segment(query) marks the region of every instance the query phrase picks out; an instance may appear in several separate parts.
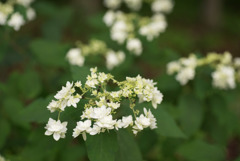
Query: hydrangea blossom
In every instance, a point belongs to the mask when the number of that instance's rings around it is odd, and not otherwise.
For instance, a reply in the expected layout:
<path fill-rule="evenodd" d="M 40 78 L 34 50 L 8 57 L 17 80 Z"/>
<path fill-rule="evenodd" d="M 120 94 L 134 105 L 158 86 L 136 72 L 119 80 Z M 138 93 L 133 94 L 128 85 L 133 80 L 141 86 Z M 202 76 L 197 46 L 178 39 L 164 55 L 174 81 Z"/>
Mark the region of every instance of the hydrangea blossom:
<path fill-rule="evenodd" d="M 0 11 L 0 25 L 1 25 L 5 24 L 7 19 L 7 15 L 4 13 Z"/>
<path fill-rule="evenodd" d="M 115 9 L 118 8 L 121 4 L 121 0 L 104 0 L 104 5 L 109 8 L 111 9 Z"/>
<path fill-rule="evenodd" d="M 93 56 L 96 55 L 102 55 L 106 60 L 106 65 L 107 69 L 111 70 L 115 67 L 121 64 L 125 59 L 125 53 L 121 51 L 115 51 L 111 49 L 107 48 L 106 44 L 102 41 L 94 39 L 92 40 L 91 40 L 89 44 L 86 45 L 79 42 L 78 44 L 78 48 L 73 48 L 69 50 L 66 56 L 66 57 L 70 64 L 80 66 L 80 67 L 84 65 L 85 59 L 87 57 L 91 55 Z M 94 84 L 94 80 L 91 82 L 89 82 Z"/>
<path fill-rule="evenodd" d="M 189 81 L 194 79 L 195 75 L 195 69 L 197 66 L 197 59 L 195 55 L 191 54 L 188 58 L 182 58 L 177 61 L 173 61 L 169 63 L 168 62 L 167 69 L 167 73 L 171 75 L 175 73 L 177 73 L 176 78 L 176 80 L 180 82 L 181 85 L 184 85 L 188 83 Z"/>
<path fill-rule="evenodd" d="M 167 13 L 171 12 L 172 8 L 173 8 L 173 4 L 172 0 L 156 0 L 152 3 L 151 7 L 152 11 L 157 13 L 160 12 Z"/>
<path fill-rule="evenodd" d="M 67 54 L 66 56 L 68 60 L 72 65 L 83 66 L 84 64 L 85 58 L 82 56 L 81 51 L 79 48 L 72 48 L 74 49 L 70 49 Z"/>
<path fill-rule="evenodd" d="M 132 52 L 132 53 L 136 55 L 140 55 L 142 52 L 142 44 L 140 40 L 136 38 L 131 38 L 133 39 L 129 39 L 127 42 L 127 49 Z"/>
<path fill-rule="evenodd" d="M 142 54 L 143 48 L 141 40 L 138 36 L 143 36 L 149 41 L 151 41 L 165 31 L 167 24 L 164 14 L 170 12 L 173 6 L 172 0 L 155 0 L 151 1 L 133 0 L 104 0 L 104 4 L 109 10 L 104 14 L 103 19 L 104 23 L 109 27 L 110 31 L 110 36 L 112 40 L 116 42 L 120 45 L 125 45 L 126 49 L 132 54 L 138 56 Z M 80 42 L 77 42 L 77 49 L 71 49 L 67 54 L 67 58 L 70 64 L 74 65 L 83 66 L 85 58 L 89 56 L 101 55 L 105 57 L 107 69 L 111 70 L 115 67 L 119 66 L 125 59 L 125 54 L 121 51 L 115 51 L 111 48 L 109 48 L 105 42 L 100 40 L 91 40 L 89 44 L 84 44 Z M 139 11 L 144 4 L 142 3 L 150 3 L 150 6 L 152 6 L 152 16 L 144 16 L 139 14 L 135 12 L 131 12 L 125 13 L 118 9 L 120 8 L 122 3 L 126 3 L 125 4 L 130 10 Z M 90 82 L 94 84 L 94 81 Z"/>
<path fill-rule="evenodd" d="M 234 89 L 236 86 L 236 80 L 240 82 L 240 58 L 235 58 L 233 59 L 231 54 L 229 52 L 225 52 L 222 54 L 211 52 L 212 53 L 208 53 L 206 57 L 196 59 L 198 58 L 196 56 L 192 54 L 187 58 L 180 58 L 179 60 L 175 61 L 169 62 L 167 66 L 167 73 L 170 75 L 177 73 L 176 76 L 176 80 L 180 82 L 181 86 L 187 84 L 189 80 L 193 80 L 195 76 L 195 68 L 200 66 L 209 65 L 215 70 L 211 75 L 213 80 L 212 84 L 214 88 L 225 89 Z"/>
<path fill-rule="evenodd" d="M 25 21 L 23 17 L 20 13 L 16 12 L 18 13 L 14 13 L 10 18 L 8 22 L 8 25 L 14 28 L 16 31 L 19 30 L 22 25 L 24 25 Z"/>
<path fill-rule="evenodd" d="M 80 101 L 81 97 L 81 96 L 77 94 L 75 95 L 72 94 L 76 91 L 75 90 L 73 87 L 73 83 L 67 82 L 65 87 L 63 86 L 61 90 L 54 96 L 56 100 L 52 100 L 48 106 L 47 107 L 51 112 L 60 111 L 65 111 L 63 110 L 67 107 L 72 106 L 76 108 L 77 107 L 77 103 Z M 78 83 L 80 82 L 75 82 Z"/>
<path fill-rule="evenodd" d="M 154 38 L 158 37 L 160 33 L 164 32 L 167 26 L 167 25 L 164 15 L 160 14 L 158 14 L 153 16 L 148 24 L 142 26 L 139 30 L 140 35 L 145 36 L 146 36 L 148 41 L 152 41 Z"/>
<path fill-rule="evenodd" d="M 119 52 L 115 52 L 111 50 L 107 52 L 106 57 L 106 65 L 109 70 L 111 70 L 115 67 L 119 65 L 125 60 L 125 56 L 124 52 L 120 51 Z"/>
<path fill-rule="evenodd" d="M 212 73 L 213 82 L 213 86 L 214 86 L 221 89 L 232 89 L 236 87 L 235 80 L 235 71 L 233 67 L 229 66 L 221 66 L 217 67 L 217 70 Z"/>
<path fill-rule="evenodd" d="M 61 138 L 65 138 L 65 134 L 67 130 L 66 125 L 67 127 L 67 122 L 60 123 L 62 122 L 60 120 L 56 120 L 58 121 L 51 119 L 53 118 L 49 118 L 49 120 L 45 128 L 46 129 L 47 129 L 45 133 L 45 135 L 53 135 L 53 138 L 57 141 Z"/>
<path fill-rule="evenodd" d="M 141 9 L 142 5 L 142 0 L 124 0 L 125 4 L 126 2 L 127 7 L 135 11 L 137 11 Z"/>
<path fill-rule="evenodd" d="M 146 128 L 154 129 L 157 128 L 156 119 L 150 110 L 144 107 L 142 115 L 134 108 L 138 99 L 139 103 L 146 102 L 151 102 L 154 109 L 156 109 L 158 104 L 162 103 L 163 96 L 161 92 L 155 87 L 156 83 L 149 79 L 142 78 L 141 76 L 133 77 L 126 77 L 125 81 L 120 82 L 114 79 L 112 75 L 97 71 L 97 68 L 90 68 L 91 74 L 87 76 L 87 80 L 84 85 L 79 81 L 72 83 L 68 82 L 55 96 L 56 100 L 52 100 L 47 107 L 51 112 L 59 111 L 59 113 L 57 121 L 50 118 L 45 128 L 47 128 L 46 135 L 53 135 L 55 140 L 65 137 L 67 122 L 60 123 L 60 113 L 63 112 L 66 106 L 70 106 L 77 107 L 77 104 L 80 100 L 80 98 L 84 99 L 84 95 L 89 92 L 90 94 L 89 102 L 85 104 L 83 112 L 79 115 L 80 120 L 77 122 L 72 135 L 75 138 L 81 134 L 86 141 L 87 134 L 92 135 L 96 135 L 103 132 L 111 130 L 131 127 L 134 134 L 136 134 Z M 132 115 L 124 115 L 121 117 L 116 117 L 115 114 L 121 109 L 121 101 L 125 99 L 129 100 L 129 108 L 133 111 Z M 108 91 L 106 86 L 110 80 L 112 82 L 118 86 L 119 90 L 115 91 Z M 72 100 L 72 98 L 76 98 L 76 100 Z M 74 89 L 78 87 L 78 90 Z M 79 93 L 76 91 L 82 91 Z M 62 105 L 63 101 L 65 105 Z"/>
<path fill-rule="evenodd" d="M 32 8 L 30 6 L 33 1 L 34 0 L 20 0 L 12 1 L 8 0 L 4 3 L 1 3 L 0 1 L 0 25 L 6 25 L 13 28 L 13 29 L 17 31 L 28 21 L 29 21 L 33 20 L 36 16 L 35 10 Z M 16 5 L 21 5 L 25 10 L 26 11 L 26 15 L 24 15 L 19 12 L 17 12 L 14 10 Z"/>
<path fill-rule="evenodd" d="M 115 12 L 111 10 L 110 10 L 106 12 L 103 18 L 104 23 L 108 26 L 111 26 L 113 23 L 115 19 Z"/>
<path fill-rule="evenodd" d="M 123 44 L 126 39 L 128 35 L 128 27 L 126 23 L 124 22 L 126 21 L 118 20 L 120 21 L 116 21 L 112 26 L 111 31 L 111 37 L 113 41 L 114 39 L 117 43 L 122 44 Z"/>

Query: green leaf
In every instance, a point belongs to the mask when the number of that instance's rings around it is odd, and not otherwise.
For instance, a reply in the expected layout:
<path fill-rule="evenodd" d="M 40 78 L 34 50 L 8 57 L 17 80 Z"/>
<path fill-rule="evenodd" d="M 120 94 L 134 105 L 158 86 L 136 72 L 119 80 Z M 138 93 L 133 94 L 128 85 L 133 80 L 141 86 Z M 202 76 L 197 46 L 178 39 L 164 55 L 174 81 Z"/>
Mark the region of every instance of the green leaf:
<path fill-rule="evenodd" d="M 186 137 L 185 135 L 177 125 L 173 118 L 162 108 L 166 105 L 162 104 L 156 110 L 152 110 L 153 113 L 157 120 L 157 124 L 158 128 L 156 130 L 157 133 L 163 136 L 173 137 L 177 137 L 182 138 Z"/>
<path fill-rule="evenodd" d="M 195 96 L 191 95 L 182 95 L 184 96 L 180 97 L 179 105 L 180 119 L 180 123 L 184 132 L 189 136 L 190 136 L 197 132 L 199 129 L 202 123 L 203 119 L 203 109 L 202 104 Z"/>
<path fill-rule="evenodd" d="M 86 144 L 88 156 L 90 160 L 91 161 L 113 161 L 115 160 L 115 156 L 118 149 L 117 138 L 117 136 L 115 132 L 104 132 L 106 133 L 101 133 L 93 136 L 89 136 L 86 141 Z"/>
<path fill-rule="evenodd" d="M 67 146 L 66 149 L 63 150 L 63 153 L 61 153 L 61 161 L 77 161 L 81 159 L 82 157 L 83 159 L 85 155 L 86 157 L 86 151 L 84 146 L 83 145 L 83 144 L 79 145 L 75 145 Z"/>
<path fill-rule="evenodd" d="M 136 142 L 131 134 L 129 134 L 129 132 L 124 129 L 119 129 L 121 130 L 117 131 L 118 146 L 119 146 L 118 152 L 116 156 L 116 160 L 114 161 L 142 161 L 142 158 L 141 153 Z"/>
<path fill-rule="evenodd" d="M 22 102 L 21 103 L 18 99 L 12 98 L 8 98 L 4 100 L 3 105 L 4 109 L 7 114 L 9 119 L 10 119 L 13 124 L 20 126 L 24 128 L 29 128 L 29 125 L 24 121 L 20 115 L 21 112 L 24 108 Z"/>
<path fill-rule="evenodd" d="M 219 134 L 216 133 L 218 137 L 222 135 L 226 136 L 226 138 L 228 138 L 230 137 L 239 130 L 239 119 L 237 115 L 227 106 L 229 106 L 225 100 L 224 102 L 224 98 L 219 96 L 212 96 L 210 100 L 209 101 L 210 109 L 213 115 L 213 118 L 215 118 L 217 122 L 218 123 L 214 123 L 217 124 L 222 132 Z M 215 127 L 212 128 L 215 129 Z M 215 124 L 214 126 L 216 126 Z"/>
<path fill-rule="evenodd" d="M 23 110 L 21 111 L 20 115 L 23 120 L 27 122 L 33 122 L 42 123 L 46 123 L 50 117 L 53 118 L 57 118 L 55 117 L 57 113 L 52 114 L 47 108 L 47 106 L 52 98 L 52 96 L 49 97 L 45 99 L 41 98 L 40 98 L 35 101 L 32 103 L 27 107 Z"/>
<path fill-rule="evenodd" d="M 7 140 L 6 140 L 10 132 L 10 127 L 11 129 L 10 125 L 6 120 L 2 119 L 0 121 L 0 127 L 1 131 L 0 138 L 0 151 L 4 145 L 5 144 Z"/>
<path fill-rule="evenodd" d="M 224 153 L 225 155 L 224 149 L 216 145 L 212 145 L 199 140 L 185 144 L 178 149 L 178 153 L 183 157 L 188 160 L 193 161 L 221 161 L 225 160 L 225 158 Z"/>
<path fill-rule="evenodd" d="M 34 71 L 30 71 L 30 70 L 21 75 L 20 79 L 18 83 L 21 94 L 22 95 L 26 97 L 27 99 L 31 99 L 37 96 L 41 91 L 41 89 L 42 89 L 39 75 Z"/>
<path fill-rule="evenodd" d="M 85 66 L 81 67 L 77 66 L 71 66 L 71 71 L 73 80 L 76 81 L 80 81 L 78 80 L 82 81 L 83 84 L 86 80 L 86 78 L 90 73 L 90 68 Z"/>
<path fill-rule="evenodd" d="M 193 82 L 194 82 L 194 91 L 196 95 L 199 99 L 203 99 L 207 97 L 210 93 L 212 89 L 211 79 L 212 78 L 208 76 L 212 74 L 209 71 L 208 73 L 204 75 L 202 74 L 197 74 L 196 77 Z M 202 69 L 205 70 L 209 70 L 207 69 Z M 208 71 L 204 71 L 205 73 Z M 198 71 L 201 72 L 201 70 Z"/>
<path fill-rule="evenodd" d="M 240 161 L 240 156 L 235 160 L 233 161 Z"/>
<path fill-rule="evenodd" d="M 38 61 L 44 65 L 60 67 L 62 67 L 66 66 L 67 62 L 65 59 L 66 54 L 69 47 L 68 45 L 59 43 L 54 41 L 40 39 L 34 41 L 30 44 L 30 48 L 32 52 L 36 57 Z"/>

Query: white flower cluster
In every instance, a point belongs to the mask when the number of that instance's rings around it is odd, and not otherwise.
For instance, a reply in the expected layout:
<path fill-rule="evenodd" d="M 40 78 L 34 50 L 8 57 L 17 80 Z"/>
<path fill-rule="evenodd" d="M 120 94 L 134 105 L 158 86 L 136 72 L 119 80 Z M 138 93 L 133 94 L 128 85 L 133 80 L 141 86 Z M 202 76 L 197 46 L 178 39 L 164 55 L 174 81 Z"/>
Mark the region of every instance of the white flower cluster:
<path fill-rule="evenodd" d="M 67 122 L 60 123 L 62 122 L 59 119 L 58 121 L 54 120 L 51 118 L 49 118 L 49 120 L 45 128 L 48 130 L 45 133 L 45 135 L 53 135 L 53 138 L 57 141 L 61 138 L 65 138 L 65 134 L 67 130 L 66 125 L 67 127 Z"/>
<path fill-rule="evenodd" d="M 216 70 L 212 74 L 213 82 L 213 86 L 217 87 L 215 88 L 224 89 L 234 89 L 236 87 L 235 80 L 235 71 L 233 67 L 229 66 L 218 66 Z"/>
<path fill-rule="evenodd" d="M 143 5 L 144 1 L 142 0 L 104 0 L 104 5 L 108 8 L 114 10 L 114 9 L 118 9 L 121 5 L 124 2 L 128 8 L 135 11 L 139 11 Z M 173 8 L 173 4 L 172 0 L 153 0 L 151 1 L 146 1 L 147 3 L 151 2 L 151 10 L 156 13 L 161 12 L 165 13 L 169 13 L 172 9 Z"/>
<path fill-rule="evenodd" d="M 139 34 L 146 37 L 148 39 L 147 40 L 151 41 L 155 38 L 159 36 L 160 33 L 164 32 L 167 26 L 167 25 L 164 14 L 162 13 L 168 13 L 172 10 L 173 6 L 173 4 L 171 0 L 156 0 L 152 1 L 151 7 L 153 14 L 152 18 L 148 17 L 143 17 L 138 14 L 134 13 L 131 13 L 127 14 L 120 11 L 112 11 L 115 9 L 120 7 L 121 1 L 122 0 L 105 0 L 105 6 L 109 8 L 110 10 L 106 12 L 106 13 L 103 18 L 104 23 L 111 28 L 111 37 L 112 39 L 120 44 L 122 44 L 132 38 L 137 39 L 134 35 L 138 35 Z M 142 0 L 123 0 L 129 8 L 136 11 L 136 10 L 140 10 L 142 5 Z M 113 5 L 112 6 L 113 2 L 115 2 L 114 4 L 118 4 L 117 5 Z M 134 53 L 138 56 L 140 54 Z"/>
<path fill-rule="evenodd" d="M 111 70 L 115 67 L 121 64 L 125 60 L 125 56 L 124 52 L 120 51 L 116 52 L 112 50 L 109 50 L 106 54 L 106 65 L 109 70 Z"/>
<path fill-rule="evenodd" d="M 73 86 L 73 83 L 67 82 L 66 85 L 66 87 L 62 87 L 62 88 L 54 97 L 58 100 L 52 100 L 51 102 L 47 107 L 51 112 L 55 112 L 57 110 L 64 111 L 65 108 L 68 107 L 72 106 L 76 108 L 77 107 L 77 103 L 80 101 L 81 97 L 81 96 L 77 94 L 75 95 L 72 94 L 76 91 L 75 90 Z M 78 82 L 76 83 L 80 83 L 82 82 Z"/>
<path fill-rule="evenodd" d="M 107 131 L 115 129 L 116 130 L 123 128 L 132 127 L 132 130 L 135 135 L 139 132 L 146 128 L 154 129 L 157 128 L 156 119 L 150 110 L 150 109 L 143 108 L 143 114 L 139 114 L 139 110 L 134 109 L 138 98 L 139 103 L 146 102 L 152 102 L 152 106 L 156 109 L 158 104 L 162 103 L 163 96 L 161 92 L 155 87 L 156 83 L 149 79 L 145 79 L 139 76 L 133 78 L 127 77 L 125 81 L 120 82 L 116 81 L 112 75 L 99 72 L 97 72 L 97 68 L 90 68 L 91 74 L 87 78 L 87 80 L 84 87 L 80 81 L 75 83 L 75 84 L 67 82 L 66 87 L 64 87 L 54 96 L 58 101 L 53 100 L 47 107 L 51 112 L 59 111 L 59 116 L 57 121 L 50 118 L 46 126 L 46 130 L 45 135 L 53 135 L 54 139 L 57 140 L 64 138 L 67 130 L 67 122 L 60 122 L 60 114 L 66 106 L 72 106 L 77 107 L 77 103 L 81 100 L 78 98 L 89 99 L 88 103 L 84 105 L 84 110 L 80 116 L 81 120 L 77 122 L 72 135 L 75 138 L 81 134 L 86 141 L 86 134 L 95 135 Z M 116 114 L 121 108 L 121 101 L 124 99 L 128 99 L 130 103 L 130 108 L 133 112 L 133 115 L 122 116 L 121 118 L 116 118 Z M 107 87 L 109 80 L 119 87 L 119 91 L 107 91 Z M 77 91 L 73 88 L 77 88 L 82 92 L 73 96 L 73 93 Z M 90 93 L 90 98 L 84 96 L 88 93 Z M 72 98 L 78 99 L 76 101 Z"/>
<path fill-rule="evenodd" d="M 194 79 L 195 73 L 195 68 L 199 66 L 209 65 L 215 69 L 215 70 L 211 75 L 213 80 L 212 85 L 217 88 L 222 89 L 234 89 L 236 86 L 236 79 L 240 80 L 240 58 L 235 58 L 233 61 L 232 56 L 229 52 L 224 52 L 223 54 L 213 53 L 208 53 L 206 57 L 197 59 L 195 55 L 192 55 L 188 58 L 182 58 L 177 61 L 173 61 L 167 64 L 167 73 L 170 75 L 177 73 L 176 78 L 180 83 L 181 85 L 185 85 L 188 81 Z"/>
<path fill-rule="evenodd" d="M 5 25 L 11 27 L 15 30 L 18 31 L 22 25 L 23 26 L 26 22 L 26 21 L 30 21 L 34 19 L 36 16 L 35 10 L 32 8 L 30 6 L 33 1 L 34 0 L 22 0 L 10 1 L 10 0 L 2 4 L 0 1 L 0 25 Z M 20 12 L 16 11 L 14 11 L 14 6 L 17 6 L 15 5 L 20 5 L 24 7 L 25 9 L 25 15 L 20 14 Z M 26 16 L 27 19 L 23 18 Z"/>
<path fill-rule="evenodd" d="M 66 57 L 70 64 L 80 66 L 80 67 L 84 65 L 85 59 L 86 57 L 96 55 L 101 55 L 105 57 L 106 63 L 106 67 L 110 70 L 119 65 L 125 60 L 125 53 L 122 51 L 114 51 L 111 49 L 107 48 L 106 44 L 102 41 L 94 39 L 93 40 L 92 39 L 88 45 L 87 45 L 80 43 L 78 44 L 78 48 L 73 48 L 69 50 L 66 56 Z M 131 47 L 133 46 L 134 44 Z"/>
<path fill-rule="evenodd" d="M 141 41 L 137 38 L 132 37 L 128 36 L 131 35 L 134 31 L 134 29 L 131 21 L 133 20 L 131 19 L 129 19 L 127 15 L 120 11 L 115 12 L 111 10 L 110 10 L 104 15 L 103 19 L 106 25 L 112 28 L 110 30 L 112 40 L 116 41 L 118 44 L 122 44 L 126 41 L 127 42 L 126 46 L 127 50 L 136 55 L 140 55 L 142 52 L 142 45 Z M 134 17 L 137 15 L 133 15 Z"/>
<path fill-rule="evenodd" d="M 116 9 L 120 7 L 123 1 L 124 3 L 125 1 L 126 6 L 131 9 L 137 11 L 141 8 L 142 4 L 142 0 L 104 0 L 104 4 L 107 8 L 112 9 Z"/>
<path fill-rule="evenodd" d="M 119 8 L 124 1 L 127 7 L 135 11 L 140 10 L 143 4 L 143 0 L 104 0 L 104 4 L 109 10 L 105 14 L 103 18 L 104 23 L 110 28 L 110 36 L 113 41 L 115 41 L 120 45 L 125 45 L 127 50 L 132 54 L 138 56 L 142 54 L 143 50 L 142 42 L 140 40 L 136 35 L 140 35 L 146 37 L 150 41 L 158 37 L 160 33 L 164 32 L 167 26 L 164 14 L 170 12 L 173 6 L 172 0 L 155 0 L 151 1 L 153 16 L 151 17 L 143 17 L 136 13 L 129 13 L 127 14 L 121 11 L 113 11 Z M 108 48 L 104 41 L 98 40 L 91 40 L 88 46 L 78 42 L 77 44 L 77 48 L 73 48 L 69 50 L 66 57 L 71 65 L 83 66 L 87 56 L 100 55 L 104 56 L 106 61 L 106 67 L 110 70 L 119 65 L 125 60 L 125 53 L 122 51 L 115 51 L 112 49 Z"/>
<path fill-rule="evenodd" d="M 177 61 L 175 61 L 168 63 L 167 68 L 167 73 L 170 75 L 177 73 L 176 78 L 176 80 L 180 82 L 181 85 L 184 85 L 188 83 L 188 81 L 193 80 L 195 76 L 195 69 L 197 66 L 197 60 L 196 56 L 192 54 L 187 58 L 182 58 Z"/>
<path fill-rule="evenodd" d="M 173 2 L 170 0 L 154 0 L 151 6 L 152 11 L 156 13 L 168 13 L 172 11 L 173 6 Z"/>
<path fill-rule="evenodd" d="M 167 26 L 167 21 L 166 23 L 165 16 L 162 14 L 157 14 L 153 16 L 148 24 L 141 26 L 140 30 L 139 31 L 140 35 L 145 36 L 146 36 L 146 37 L 148 41 L 152 41 L 153 39 L 158 37 L 161 32 L 162 34 L 165 30 Z"/>
<path fill-rule="evenodd" d="M 66 56 L 66 57 L 70 63 L 70 64 L 79 66 L 83 66 L 84 64 L 85 59 L 81 52 L 81 49 L 79 48 L 73 48 L 69 50 Z"/>

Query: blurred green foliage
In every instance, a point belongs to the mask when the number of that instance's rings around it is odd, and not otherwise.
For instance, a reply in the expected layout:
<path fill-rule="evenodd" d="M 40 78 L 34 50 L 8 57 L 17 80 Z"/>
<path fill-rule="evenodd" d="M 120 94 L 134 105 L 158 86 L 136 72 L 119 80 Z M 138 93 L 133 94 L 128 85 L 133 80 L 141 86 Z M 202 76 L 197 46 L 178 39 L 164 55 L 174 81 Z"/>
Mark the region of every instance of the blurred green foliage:
<path fill-rule="evenodd" d="M 152 78 L 158 83 L 158 87 L 164 95 L 164 101 L 153 113 L 157 119 L 158 129 L 144 131 L 136 137 L 126 130 L 122 130 L 112 133 L 106 133 L 94 136 L 88 136 L 86 143 L 81 139 L 72 139 L 71 132 L 67 132 L 67 137 L 57 142 L 50 137 L 44 136 L 44 127 L 49 117 L 56 118 L 56 114 L 51 114 L 46 108 L 55 93 L 68 81 L 80 80 L 84 82 L 91 66 L 97 65 L 100 71 L 108 72 L 98 57 L 92 57 L 90 62 L 83 67 L 70 66 L 65 59 L 65 55 L 69 48 L 73 46 L 76 40 L 86 41 L 92 38 L 98 38 L 117 49 L 121 48 L 110 40 L 109 31 L 102 21 L 102 17 L 105 10 L 101 1 L 68 1 L 48 1 L 36 1 L 33 6 L 37 12 L 37 19 L 27 24 L 18 32 L 12 31 L 8 28 L 0 27 L 0 67 L 1 71 L 0 94 L 0 154 L 13 161 L 84 161 L 89 159 L 93 161 L 138 161 L 142 160 L 155 161 L 240 161 L 240 90 L 221 91 L 212 88 L 209 69 L 198 69 L 195 80 L 186 86 L 180 86 L 173 76 L 168 76 L 165 71 L 167 63 L 191 52 L 204 53 L 208 51 L 219 51 L 230 50 L 236 57 L 240 52 L 240 19 L 239 2 L 233 0 L 223 1 L 222 20 L 220 25 L 215 29 L 210 29 L 201 22 L 201 1 L 184 0 L 180 2 L 176 0 L 173 12 L 167 18 L 169 22 L 167 31 L 156 40 L 152 42 L 143 41 L 144 47 L 142 56 L 136 58 L 128 54 L 126 60 L 122 65 L 110 72 L 118 79 L 122 80 L 127 76 L 135 76 L 139 74 L 147 78 Z M 61 118 L 71 118 L 68 129 L 72 129 L 79 116 L 85 101 L 81 101 L 77 110 L 68 108 Z M 141 111 L 145 104 L 138 107 Z"/>

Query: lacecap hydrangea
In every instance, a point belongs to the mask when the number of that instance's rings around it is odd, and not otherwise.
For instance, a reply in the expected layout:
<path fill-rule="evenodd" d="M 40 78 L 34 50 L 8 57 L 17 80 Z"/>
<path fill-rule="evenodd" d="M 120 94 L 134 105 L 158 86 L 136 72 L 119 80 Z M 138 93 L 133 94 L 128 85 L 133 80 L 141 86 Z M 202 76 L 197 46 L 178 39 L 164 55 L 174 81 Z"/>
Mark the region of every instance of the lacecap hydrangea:
<path fill-rule="evenodd" d="M 167 65 L 167 72 L 170 76 L 171 75 L 176 73 L 175 79 L 182 85 L 186 85 L 189 81 L 194 79 L 195 75 L 195 72 L 197 67 L 205 66 L 209 66 L 214 70 L 211 75 L 212 79 L 212 83 L 213 87 L 226 90 L 229 89 L 234 89 L 236 86 L 236 82 L 240 80 L 240 58 L 237 57 L 233 59 L 231 54 L 229 52 L 225 52 L 221 54 L 213 52 L 210 53 L 208 53 L 206 57 L 201 58 L 197 58 L 197 56 L 193 54 L 192 54 L 187 58 L 181 58 L 178 60 L 170 62 Z"/>
<path fill-rule="evenodd" d="M 67 131 L 67 121 L 60 121 L 60 113 L 65 111 L 66 108 L 84 108 L 83 112 L 79 114 L 79 121 L 76 122 L 76 126 L 73 130 L 72 136 L 75 138 L 81 135 L 85 141 L 88 133 L 90 135 L 96 135 L 111 130 L 117 130 L 130 127 L 135 135 L 139 132 L 146 128 L 154 129 L 157 128 L 156 119 L 148 107 L 143 107 L 143 113 L 136 109 L 137 101 L 140 103 L 145 102 L 150 102 L 155 110 L 159 104 L 161 104 L 163 97 L 162 93 L 157 89 L 156 84 L 153 80 L 142 78 L 141 76 L 133 77 L 126 77 L 126 81 L 116 81 L 112 75 L 97 71 L 97 68 L 90 68 L 91 74 L 87 76 L 87 80 L 83 85 L 81 81 L 74 82 L 76 83 L 67 82 L 65 86 L 55 95 L 55 99 L 50 102 L 47 108 L 51 112 L 58 112 L 58 116 L 57 120 L 50 118 L 45 128 L 46 130 L 45 135 L 53 135 L 54 140 L 59 140 L 60 138 L 64 138 Z M 132 114 L 128 115 L 119 116 L 118 110 L 122 108 L 122 100 L 128 100 Z M 107 90 L 109 83 L 116 85 L 118 90 L 111 91 Z M 88 100 L 88 103 L 81 106 L 77 106 L 82 99 Z"/>
<path fill-rule="evenodd" d="M 33 1 L 34 0 L 8 0 L 4 3 L 0 2 L 0 25 L 3 26 L 8 26 L 12 28 L 17 31 L 28 21 L 29 21 L 33 20 L 36 16 L 35 10 L 30 6 Z M 16 11 L 16 6 L 22 6 L 23 9 L 24 7 L 24 13 L 22 12 L 20 13 L 17 9 Z"/>

